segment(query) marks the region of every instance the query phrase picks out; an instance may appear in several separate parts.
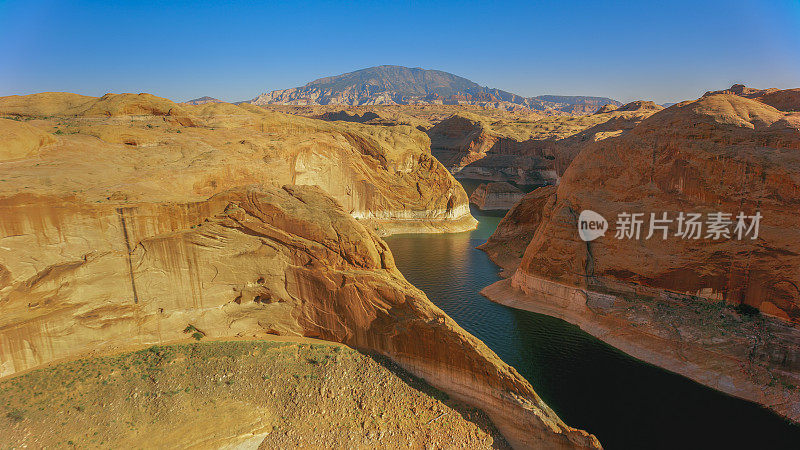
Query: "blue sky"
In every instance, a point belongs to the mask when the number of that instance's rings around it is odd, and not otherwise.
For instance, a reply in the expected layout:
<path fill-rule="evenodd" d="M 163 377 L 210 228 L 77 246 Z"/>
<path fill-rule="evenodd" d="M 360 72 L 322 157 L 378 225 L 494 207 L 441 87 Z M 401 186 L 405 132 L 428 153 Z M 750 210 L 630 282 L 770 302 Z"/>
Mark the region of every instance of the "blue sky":
<path fill-rule="evenodd" d="M 482 84 L 527 96 L 549 94 L 609 96 L 624 101 L 644 98 L 662 102 L 696 98 L 707 90 L 725 88 L 738 81 L 755 87 L 800 87 L 800 0 L 763 0 L 624 2 L 589 1 L 563 2 L 504 2 L 438 1 L 429 3 L 400 1 L 312 2 L 117 2 L 17 1 L 0 0 L 0 96 L 48 91 L 67 91 L 96 96 L 109 92 L 148 92 L 180 101 L 208 94 L 229 101 L 250 99 L 262 92 L 298 86 L 315 79 L 385 63 L 448 71 Z"/>

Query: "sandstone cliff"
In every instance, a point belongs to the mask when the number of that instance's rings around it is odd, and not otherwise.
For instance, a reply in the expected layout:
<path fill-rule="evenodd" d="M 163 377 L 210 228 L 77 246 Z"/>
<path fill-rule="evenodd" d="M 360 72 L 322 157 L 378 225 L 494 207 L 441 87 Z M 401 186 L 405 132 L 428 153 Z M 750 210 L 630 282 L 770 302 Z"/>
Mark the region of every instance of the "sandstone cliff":
<path fill-rule="evenodd" d="M 558 200 L 540 237 L 535 238 L 521 270 L 536 266 L 551 277 L 573 284 L 586 284 L 606 277 L 749 304 L 786 319 L 800 318 L 797 290 L 791 286 L 800 271 L 800 247 L 795 248 L 796 239 L 788 235 L 798 223 L 792 207 L 800 201 L 800 160 L 796 151 L 800 148 L 800 117 L 782 112 L 759 102 L 736 96 L 721 94 L 679 104 L 651 117 L 618 138 L 604 140 L 586 147 L 567 170 L 557 193 Z M 651 239 L 640 242 L 624 239 L 602 239 L 590 244 L 591 256 L 587 256 L 587 245 L 579 241 L 573 227 L 561 226 L 571 212 L 592 209 L 613 220 L 623 210 L 672 213 L 714 211 L 755 213 L 758 209 L 764 217 L 758 240 L 697 241 L 682 239 Z M 559 250 L 552 239 L 558 236 L 564 238 L 560 247 L 579 257 L 563 264 L 556 263 Z M 534 247 L 547 238 L 549 242 L 546 252 L 537 252 Z M 645 251 L 655 256 L 670 254 L 670 258 L 641 258 Z"/>
<path fill-rule="evenodd" d="M 473 178 L 497 181 L 512 181 L 518 184 L 529 185 L 555 184 L 582 147 L 591 142 L 618 135 L 662 108 L 654 103 L 637 101 L 624 105 L 618 109 L 606 108 L 593 115 L 572 117 L 567 116 L 543 117 L 532 120 L 500 120 L 490 121 L 482 117 L 462 112 L 438 123 L 427 132 L 431 140 L 431 151 L 455 176 L 463 178 Z"/>
<path fill-rule="evenodd" d="M 509 183 L 503 182 L 493 182 L 491 183 L 483 183 L 474 190 L 470 197 L 470 202 L 482 210 L 509 210 L 523 197 L 524 192 Z"/>
<path fill-rule="evenodd" d="M 469 213 L 467 196 L 463 189 L 428 152 L 429 142 L 425 134 L 409 127 L 368 126 L 352 123 L 331 123 L 271 112 L 251 105 L 237 106 L 225 103 L 211 103 L 198 106 L 181 105 L 147 94 L 111 94 L 98 98 L 55 93 L 0 98 L 0 113 L 26 120 L 3 126 L 14 126 L 18 135 L 28 128 L 47 135 L 44 139 L 57 139 L 56 145 L 40 155 L 46 164 L 15 163 L 16 181 L 0 181 L 0 192 L 14 192 L 17 186 L 27 186 L 30 193 L 61 192 L 62 187 L 94 201 L 109 198 L 119 189 L 131 202 L 156 192 L 160 199 L 200 200 L 233 186 L 257 183 L 279 186 L 284 184 L 317 185 L 338 200 L 348 212 L 383 234 L 399 231 L 459 231 L 472 228 L 476 223 Z M 77 157 L 89 151 L 95 159 Z"/>
<path fill-rule="evenodd" d="M 551 185 L 538 188 L 531 192 L 524 195 L 502 219 L 493 233 L 486 242 L 477 247 L 487 253 L 494 262 L 504 269 L 501 275 L 505 277 L 511 276 L 517 268 L 523 257 L 525 250 L 530 243 L 535 232 L 542 220 L 542 215 L 546 208 L 546 203 L 554 201 L 555 197 L 556 187 Z"/>
<path fill-rule="evenodd" d="M 723 93 L 680 104 L 654 114 L 623 134 L 586 145 L 567 169 L 556 192 L 529 196 L 525 214 L 519 205 L 485 247 L 490 256 L 502 250 L 508 235 L 513 243 L 530 240 L 514 277 L 486 291 L 489 296 L 505 303 L 562 316 L 638 357 L 683 374 L 715 388 L 762 403 L 795 420 L 800 419 L 800 394 L 794 386 L 800 385 L 800 334 L 794 324 L 800 320 L 800 293 L 796 287 L 800 271 L 800 224 L 796 210 L 800 200 L 800 116 L 742 96 Z M 638 239 L 615 239 L 615 220 L 621 212 L 666 213 L 674 219 L 680 212 L 705 214 L 714 212 L 762 214 L 758 239 L 680 239 L 675 221 L 669 224 L 669 239 L 649 238 L 646 227 Z M 595 241 L 582 242 L 577 233 L 577 215 L 588 208 L 609 219 L 611 230 Z M 753 315 L 747 307 L 760 309 L 762 315 Z M 506 269 L 513 270 L 514 261 L 505 260 Z"/>
<path fill-rule="evenodd" d="M 0 101 L 0 110 L 27 122 L 10 121 L 14 127 L 30 126 L 52 135 L 52 142 L 33 136 L 23 140 L 37 149 L 21 159 L 17 146 L 2 144 L 0 197 L 0 376 L 7 376 L 53 361 L 96 351 L 109 351 L 182 339 L 186 329 L 200 330 L 208 338 L 257 338 L 272 334 L 314 337 L 385 355 L 455 398 L 483 409 L 512 444 L 521 448 L 599 448 L 596 438 L 566 425 L 540 400 L 529 384 L 482 343 L 461 328 L 404 279 L 395 266 L 390 251 L 372 227 L 404 220 L 411 224 L 454 216 L 459 204 L 466 208 L 466 194 L 435 159 L 423 151 L 426 136 L 412 129 L 360 126 L 354 128 L 221 103 L 181 107 L 148 95 L 108 96 L 76 105 L 70 96 L 69 115 L 44 119 L 24 112 L 25 97 Z M 274 186 L 286 180 L 307 186 Z"/>
<path fill-rule="evenodd" d="M 229 336 L 258 337 L 268 334 L 299 335 L 340 342 L 389 356 L 408 370 L 462 400 L 485 410 L 511 442 L 521 446 L 545 445 L 559 447 L 596 445 L 590 436 L 566 427 L 539 399 L 524 379 L 432 304 L 397 272 L 385 243 L 341 210 L 338 204 L 316 187 L 250 188 L 228 190 L 199 203 L 85 202 L 68 195 L 63 197 L 20 194 L 3 199 L 2 236 L 3 287 L 0 291 L 0 364 L 3 376 L 94 349 L 167 342 L 181 338 L 190 325 L 212 338 Z"/>

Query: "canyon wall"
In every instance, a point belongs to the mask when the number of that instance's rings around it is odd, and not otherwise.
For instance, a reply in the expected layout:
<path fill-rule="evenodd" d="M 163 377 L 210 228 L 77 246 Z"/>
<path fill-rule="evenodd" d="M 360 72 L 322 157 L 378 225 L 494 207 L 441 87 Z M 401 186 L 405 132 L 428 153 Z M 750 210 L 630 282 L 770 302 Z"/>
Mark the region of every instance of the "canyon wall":
<path fill-rule="evenodd" d="M 129 202 L 153 193 L 166 201 L 173 198 L 199 200 L 231 187 L 247 184 L 282 184 L 316 185 L 335 198 L 349 212 L 383 234 L 399 231 L 408 232 L 462 231 L 473 228 L 476 223 L 469 213 L 467 196 L 462 187 L 429 152 L 429 141 L 424 133 L 407 126 L 390 127 L 327 122 L 272 112 L 250 105 L 237 106 L 225 103 L 210 103 L 196 106 L 181 105 L 147 94 L 109 94 L 99 99 L 60 92 L 0 98 L 0 114 L 17 119 L 5 121 L 3 127 L 14 127 L 19 135 L 29 129 L 38 130 L 54 141 L 54 145 L 34 150 L 43 161 L 37 165 L 10 161 L 17 178 L 4 189 L 0 180 L 0 191 L 13 191 L 20 183 L 31 193 L 59 193 L 62 187 L 94 201 L 103 201 L 115 194 L 109 186 L 126 186 L 124 194 Z M 21 157 L 16 147 L 6 146 L 1 157 L 8 161 Z M 94 159 L 76 157 L 90 153 Z"/>
<path fill-rule="evenodd" d="M 503 303 L 563 317 L 633 355 L 729 393 L 761 403 L 794 420 L 800 419 L 800 358 L 800 334 L 796 325 L 800 319 L 800 246 L 800 215 L 800 114 L 779 110 L 759 100 L 726 93 L 711 93 L 695 101 L 680 103 L 653 115 L 618 136 L 585 145 L 566 170 L 558 189 L 531 193 L 506 218 L 484 248 L 495 259 L 508 247 L 528 241 L 522 259 L 497 259 L 514 276 L 485 291 L 488 296 Z M 679 213 L 700 213 L 703 219 L 717 212 L 731 214 L 730 236 L 719 239 L 709 237 L 705 228 L 698 239 L 677 237 Z M 579 238 L 578 217 L 582 210 L 594 210 L 610 222 L 607 234 L 587 243 Z M 644 213 L 642 232 L 634 238 L 616 238 L 621 213 Z M 758 238 L 735 236 L 736 216 L 741 212 L 748 216 L 761 215 Z M 669 216 L 666 239 L 661 229 L 648 239 L 650 214 Z"/>
<path fill-rule="evenodd" d="M 184 339 L 188 330 L 197 330 L 210 338 L 230 337 L 257 338 L 269 334 L 308 336 L 338 342 L 389 356 L 408 370 L 458 399 L 486 410 L 509 441 L 520 447 L 574 448 L 598 446 L 594 437 L 566 426 L 538 397 L 528 383 L 478 340 L 468 334 L 401 276 L 384 241 L 340 209 L 340 205 L 315 186 L 272 188 L 253 186 L 226 190 L 205 201 L 181 203 L 89 203 L 68 195 L 61 197 L 20 194 L 3 198 L 0 225 L 0 259 L 3 263 L 3 280 L 0 290 L 0 375 L 6 376 L 53 361 L 83 354 Z"/>
<path fill-rule="evenodd" d="M 470 196 L 470 202 L 482 210 L 509 210 L 524 196 L 524 192 L 509 183 L 503 182 L 492 182 L 490 183 L 482 183 L 474 190 Z"/>
<path fill-rule="evenodd" d="M 375 232 L 375 224 L 408 223 L 457 220 L 467 204 L 464 191 L 435 159 L 424 151 L 425 136 L 412 130 L 369 127 L 363 132 L 321 122 L 218 103 L 181 107 L 148 95 L 107 96 L 100 99 L 46 93 L 38 98 L 20 97 L 1 99 L 3 113 L 14 117 L 0 124 L 16 131 L 15 137 L 0 144 L 0 376 L 10 376 L 54 361 L 185 339 L 193 333 L 210 338 L 256 338 L 273 335 L 314 337 L 385 355 L 449 395 L 485 411 L 512 445 L 521 448 L 599 448 L 595 436 L 566 426 L 516 371 L 458 325 L 401 276 L 386 245 Z M 24 113 L 31 110 L 62 113 L 56 118 Z M 276 186 L 285 180 L 305 184 Z"/>
<path fill-rule="evenodd" d="M 512 182 L 523 185 L 536 185 L 557 184 L 568 166 L 583 146 L 588 143 L 619 135 L 624 131 L 632 128 L 646 117 L 663 108 L 651 102 L 636 101 L 617 108 L 613 107 L 603 108 L 593 115 L 572 117 L 566 116 L 544 117 L 533 120 L 505 121 L 499 120 L 491 122 L 478 116 L 462 112 L 440 122 L 426 132 L 431 140 L 431 151 L 456 177 Z"/>
<path fill-rule="evenodd" d="M 680 104 L 653 116 L 619 138 L 609 139 L 585 147 L 566 172 L 556 194 L 557 199 L 526 251 L 520 270 L 544 274 L 558 281 L 584 286 L 603 283 L 605 279 L 667 289 L 735 303 L 744 303 L 790 321 L 800 320 L 800 301 L 795 283 L 800 273 L 797 206 L 800 198 L 800 117 L 739 96 L 720 94 Z M 596 211 L 613 223 L 621 212 L 667 213 L 674 219 L 680 213 L 744 212 L 749 216 L 759 211 L 762 216 L 758 239 L 676 239 L 677 223 L 672 222 L 668 239 L 659 238 L 617 239 L 611 234 L 590 243 L 581 242 L 576 231 L 576 214 L 585 209 Z"/>

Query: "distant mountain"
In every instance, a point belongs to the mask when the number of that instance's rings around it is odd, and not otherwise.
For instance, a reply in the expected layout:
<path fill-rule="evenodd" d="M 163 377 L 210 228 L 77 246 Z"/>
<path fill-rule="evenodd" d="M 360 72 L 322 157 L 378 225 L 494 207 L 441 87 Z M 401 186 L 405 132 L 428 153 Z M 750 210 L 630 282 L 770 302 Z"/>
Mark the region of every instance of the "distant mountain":
<path fill-rule="evenodd" d="M 221 103 L 222 101 L 218 99 L 212 97 L 206 96 L 195 99 L 189 100 L 185 102 L 183 102 L 183 104 L 194 105 L 200 105 L 210 103 Z"/>
<path fill-rule="evenodd" d="M 547 111 L 555 110 L 573 113 L 592 113 L 605 104 L 621 105 L 615 100 L 603 97 L 569 96 L 554 96 L 550 95 L 528 98 L 497 89 L 485 87 L 465 78 L 442 71 L 386 65 L 364 69 L 335 76 L 322 78 L 309 82 L 305 86 L 261 94 L 249 102 L 258 105 L 363 105 L 456 104 L 479 105 L 509 110 L 524 108 Z"/>

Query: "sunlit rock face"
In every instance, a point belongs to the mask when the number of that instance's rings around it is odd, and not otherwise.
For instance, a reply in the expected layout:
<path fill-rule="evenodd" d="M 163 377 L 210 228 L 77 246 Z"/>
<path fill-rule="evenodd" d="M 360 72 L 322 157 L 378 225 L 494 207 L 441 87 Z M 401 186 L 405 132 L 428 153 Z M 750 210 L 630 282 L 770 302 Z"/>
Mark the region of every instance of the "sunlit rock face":
<path fill-rule="evenodd" d="M 584 145 L 565 172 L 559 187 L 540 188 L 527 195 L 511 210 L 482 249 L 505 268 L 506 279 L 484 289 L 483 294 L 500 303 L 564 318 L 625 352 L 719 390 L 761 404 L 794 421 L 800 421 L 800 392 L 794 388 L 800 381 L 800 292 L 797 288 L 800 271 L 800 115 L 792 110 L 792 92 L 770 90 L 750 98 L 730 92 L 710 93 L 696 101 L 684 102 L 656 113 L 622 134 Z M 589 209 L 608 220 L 610 227 L 606 234 L 588 242 L 581 239 L 578 228 L 579 216 Z M 702 230 L 698 238 L 677 236 L 679 213 L 701 214 Z M 643 213 L 641 233 L 617 237 L 621 213 Z M 709 236 L 709 214 L 730 213 L 729 238 Z M 744 213 L 749 228 L 752 216 L 760 215 L 758 237 L 744 230 L 741 240 L 736 232 L 737 214 Z M 650 213 L 661 219 L 667 213 L 666 234 L 659 228 L 649 237 Z M 761 100 L 765 95 L 787 101 L 781 111 Z M 513 249 L 525 248 L 521 260 Z"/>
<path fill-rule="evenodd" d="M 107 201 L 118 189 L 128 202 L 152 194 L 163 200 L 200 200 L 228 188 L 247 184 L 296 185 L 316 185 L 335 198 L 353 217 L 363 218 L 383 234 L 401 231 L 460 231 L 473 228 L 476 222 L 469 214 L 467 196 L 460 184 L 430 155 L 427 135 L 411 127 L 368 126 L 355 123 L 332 123 L 267 111 L 251 105 L 237 106 L 225 103 L 210 103 L 197 106 L 181 105 L 147 94 L 110 94 L 97 98 L 59 92 L 0 98 L 0 113 L 20 120 L 3 120 L 1 124 L 15 138 L 4 141 L 2 159 L 15 159 L 36 155 L 37 163 L 23 161 L 12 163 L 17 179 L 0 181 L 0 192 L 16 192 L 22 184 L 29 193 L 73 192 L 92 201 Z M 43 147 L 49 139 L 56 144 Z M 93 158 L 80 157 L 91 153 Z"/>
<path fill-rule="evenodd" d="M 544 116 L 537 119 L 512 121 L 500 120 L 491 122 L 481 117 L 465 112 L 461 112 L 441 121 L 427 131 L 431 141 L 431 151 L 456 177 L 512 182 L 524 185 L 538 185 L 557 184 L 566 169 L 583 147 L 590 143 L 617 136 L 663 108 L 651 102 L 636 101 L 619 107 L 609 105 L 588 116 Z"/>
<path fill-rule="evenodd" d="M 482 210 L 509 210 L 523 197 L 524 193 L 516 187 L 506 182 L 492 182 L 490 183 L 482 183 L 474 190 L 470 197 L 470 202 Z"/>
<path fill-rule="evenodd" d="M 800 197 L 800 120 L 797 114 L 781 111 L 758 101 L 728 94 L 718 94 L 679 104 L 654 115 L 620 137 L 607 139 L 586 147 L 567 170 L 555 196 L 527 250 L 520 271 L 580 286 L 599 286 L 619 282 L 689 293 L 709 298 L 749 304 L 769 314 L 795 321 L 800 318 L 800 302 L 795 284 L 800 272 L 800 222 L 796 210 Z M 758 239 L 676 239 L 677 223 L 671 223 L 670 239 L 646 238 L 647 229 L 640 239 L 617 239 L 610 235 L 587 244 L 578 238 L 576 216 L 584 209 L 596 211 L 611 221 L 623 212 L 667 213 L 674 218 L 681 212 L 710 213 L 719 211 L 733 214 L 762 215 Z"/>
<path fill-rule="evenodd" d="M 363 133 L 320 122 L 219 103 L 180 107 L 149 95 L 94 98 L 47 93 L 39 98 L 21 97 L 0 100 L 4 112 L 20 118 L 1 125 L 20 130 L 18 139 L 0 141 L 0 376 L 7 376 L 59 359 L 187 338 L 186 330 L 199 330 L 208 338 L 256 338 L 271 334 L 320 338 L 383 354 L 452 396 L 486 411 L 507 439 L 520 448 L 599 448 L 595 437 L 566 425 L 539 398 L 528 382 L 429 301 L 397 271 L 390 250 L 373 229 L 375 224 L 426 222 L 433 231 L 438 222 L 469 217 L 464 191 L 438 162 L 424 151 L 426 136 L 412 131 L 371 127 Z M 74 114 L 42 119 L 40 112 L 56 113 L 62 107 Z"/>
<path fill-rule="evenodd" d="M 478 248 L 486 252 L 493 261 L 504 269 L 502 276 L 512 276 L 518 266 L 531 239 L 542 221 L 542 215 L 546 208 L 546 202 L 554 202 L 557 186 L 543 186 L 525 195 L 504 216 L 493 233 L 485 243 L 481 244 Z"/>

